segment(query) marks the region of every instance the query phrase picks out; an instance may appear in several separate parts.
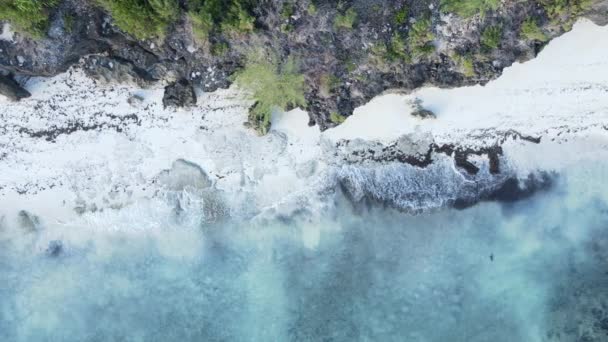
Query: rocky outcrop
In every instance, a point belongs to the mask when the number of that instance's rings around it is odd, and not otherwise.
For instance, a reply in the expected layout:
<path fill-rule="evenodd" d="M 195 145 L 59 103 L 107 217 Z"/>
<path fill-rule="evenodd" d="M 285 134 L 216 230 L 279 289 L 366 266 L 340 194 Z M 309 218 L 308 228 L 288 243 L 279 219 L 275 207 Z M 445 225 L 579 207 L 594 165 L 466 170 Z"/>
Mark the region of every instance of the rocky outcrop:
<path fill-rule="evenodd" d="M 24 98 L 30 97 L 32 95 L 26 90 L 17 82 L 10 76 L 4 76 L 0 74 L 0 94 L 5 96 L 9 99 L 14 101 L 18 101 Z"/>
<path fill-rule="evenodd" d="M 212 32 L 206 40 L 196 39 L 187 13 L 187 2 L 181 2 L 181 17 L 171 24 L 164 39 L 138 40 L 126 34 L 113 24 L 112 18 L 92 1 L 63 0 L 52 12 L 46 38 L 36 39 L 17 33 L 11 41 L 0 41 L 0 69 L 19 75 L 51 76 L 64 71 L 84 58 L 84 66 L 90 76 L 107 81 L 134 81 L 144 86 L 150 82 L 186 80 L 208 92 L 227 87 L 232 83 L 231 75 L 243 66 L 248 52 L 263 49 L 275 56 L 279 66 L 290 58 L 296 60 L 306 80 L 305 96 L 311 124 L 317 124 L 322 130 L 340 124 L 331 117 L 347 117 L 356 108 L 378 95 L 392 89 L 409 91 L 424 85 L 451 87 L 485 83 L 499 76 L 504 68 L 515 62 L 533 58 L 549 40 L 567 31 L 576 17 L 585 16 L 601 24 L 608 22 L 607 0 L 578 1 L 557 13 L 546 6 L 547 1 L 503 0 L 497 8 L 465 18 L 445 11 L 439 0 L 347 0 L 338 2 L 310 0 L 296 1 L 281 0 L 253 1 L 248 13 L 254 20 L 252 31 L 237 33 Z M 523 29 L 525 22 L 537 27 L 533 35 L 526 35 Z M 182 100 L 169 100 L 170 105 L 182 105 Z M 192 103 L 190 95 L 184 103 Z"/>
<path fill-rule="evenodd" d="M 166 87 L 163 99 L 163 104 L 165 108 L 170 107 L 189 107 L 195 105 L 197 101 L 196 95 L 193 87 L 191 82 L 186 79 L 182 79 L 172 83 Z"/>

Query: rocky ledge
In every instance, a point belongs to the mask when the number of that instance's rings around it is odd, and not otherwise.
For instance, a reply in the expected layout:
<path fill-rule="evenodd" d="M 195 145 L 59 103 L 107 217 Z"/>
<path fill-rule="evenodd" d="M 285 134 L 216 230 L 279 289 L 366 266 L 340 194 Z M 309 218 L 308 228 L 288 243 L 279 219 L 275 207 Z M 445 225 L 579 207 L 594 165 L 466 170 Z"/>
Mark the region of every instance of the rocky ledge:
<path fill-rule="evenodd" d="M 150 1 L 141 1 L 138 13 L 125 17 L 124 8 L 111 0 L 96 1 L 62 0 L 52 2 L 41 10 L 46 17 L 34 28 L 21 25 L 8 10 L 0 10 L 0 19 L 5 19 L 0 41 L 0 92 L 15 100 L 28 96 L 17 82 L 28 76 L 51 76 L 64 72 L 75 63 L 81 63 L 89 76 L 106 81 L 135 82 L 144 86 L 157 82 L 168 83 L 167 105 L 191 105 L 196 99 L 189 87 L 196 86 L 208 92 L 227 87 L 234 81 L 234 74 L 247 67 L 248 56 L 259 50 L 277 71 L 294 60 L 302 83 L 293 90 L 301 93 L 301 100 L 283 103 L 287 107 L 297 104 L 308 111 L 311 125 L 317 124 L 321 130 L 338 125 L 357 108 L 379 94 L 396 89 L 407 92 L 424 85 L 451 87 L 485 83 L 501 74 L 503 69 L 515 62 L 533 58 L 549 40 L 569 30 L 576 19 L 583 16 L 599 24 L 608 23 L 608 0 L 538 0 L 530 1 L 508 0 L 484 0 L 473 6 L 470 0 L 345 0 L 337 1 L 311 0 L 273 0 L 187 1 L 163 2 L 172 14 L 162 12 Z M 262 118 L 255 125 L 268 126 L 270 121 Z"/>

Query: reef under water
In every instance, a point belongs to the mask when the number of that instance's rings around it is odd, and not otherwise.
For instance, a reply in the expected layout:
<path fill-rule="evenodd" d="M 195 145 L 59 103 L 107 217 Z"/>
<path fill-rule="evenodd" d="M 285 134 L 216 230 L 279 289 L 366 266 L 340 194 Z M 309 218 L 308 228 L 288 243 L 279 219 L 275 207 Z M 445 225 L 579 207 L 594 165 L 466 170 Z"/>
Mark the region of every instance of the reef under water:
<path fill-rule="evenodd" d="M 552 187 L 523 200 L 512 202 L 484 202 L 463 210 L 448 208 L 413 215 L 377 205 L 355 206 L 339 195 L 320 215 L 309 215 L 307 207 L 293 214 L 240 221 L 228 219 L 201 225 L 202 205 L 191 198 L 190 205 L 177 211 L 169 197 L 142 202 L 123 209 L 83 214 L 78 225 L 44 229 L 45 223 L 23 211 L 19 227 L 5 223 L 0 232 L 0 335 L 1 341 L 420 341 L 600 341 L 608 339 L 608 187 L 608 163 L 599 160 L 594 164 L 571 167 L 555 176 Z"/>

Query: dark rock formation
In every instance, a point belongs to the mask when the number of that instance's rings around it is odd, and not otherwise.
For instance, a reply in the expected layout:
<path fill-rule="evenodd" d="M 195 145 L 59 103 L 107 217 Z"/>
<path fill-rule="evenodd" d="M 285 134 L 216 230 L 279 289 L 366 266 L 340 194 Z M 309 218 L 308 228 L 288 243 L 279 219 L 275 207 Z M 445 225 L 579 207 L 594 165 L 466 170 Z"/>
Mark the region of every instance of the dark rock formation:
<path fill-rule="evenodd" d="M 24 98 L 30 97 L 32 95 L 26 90 L 17 82 L 10 76 L 4 76 L 0 74 L 0 94 L 5 96 L 11 100 L 18 101 Z"/>
<path fill-rule="evenodd" d="M 165 107 L 187 107 L 195 105 L 197 101 L 196 95 L 193 87 L 191 82 L 185 79 L 178 80 L 180 81 L 172 83 L 165 88 L 165 92 L 163 98 L 163 104 Z"/>
<path fill-rule="evenodd" d="M 434 112 L 423 107 L 421 102 L 420 100 L 416 100 L 413 104 L 413 109 L 411 115 L 418 118 L 423 119 L 432 119 L 436 118 L 436 114 Z"/>
<path fill-rule="evenodd" d="M 63 250 L 63 243 L 58 240 L 54 240 L 50 242 L 45 252 L 46 255 L 53 258 L 58 257 L 62 254 Z"/>
<path fill-rule="evenodd" d="M 159 80 L 171 81 L 185 79 L 207 91 L 228 87 L 232 83 L 231 75 L 244 65 L 248 51 L 263 49 L 276 57 L 279 66 L 291 57 L 296 59 L 306 81 L 305 96 L 311 123 L 323 129 L 337 125 L 331 119 L 332 113 L 344 117 L 351 115 L 354 109 L 387 90 L 398 89 L 407 92 L 424 85 L 452 87 L 485 83 L 499 76 L 504 68 L 515 62 L 533 58 L 546 43 L 523 37 L 521 33 L 522 25 L 526 20 L 534 20 L 548 40 L 564 33 L 578 16 L 585 16 L 600 24 L 608 22 L 608 0 L 591 0 L 583 10 L 568 5 L 557 18 L 546 9 L 546 1 L 503 0 L 498 8 L 466 18 L 443 12 L 439 0 L 356 0 L 332 1 L 310 0 L 293 1 L 283 0 L 252 1 L 248 12 L 254 19 L 253 31 L 234 34 L 213 30 L 205 41 L 196 38 L 187 15 L 188 2 L 180 2 L 182 10 L 180 17 L 172 23 L 163 39 L 138 40 L 121 31 L 94 1 L 62 0 L 50 15 L 50 24 L 45 38 L 35 40 L 17 32 L 13 42 L 0 41 L 0 69 L 17 75 L 51 76 L 65 71 L 82 60 L 89 75 L 107 81 L 135 81 L 144 85 Z M 494 49 L 482 44 L 482 34 L 488 27 L 501 27 L 500 41 Z M 417 46 L 415 22 L 427 21 L 424 37 L 433 37 L 423 47 Z M 335 24 L 346 12 L 354 14 L 352 25 Z M 66 14 L 74 18 L 68 28 Z"/>

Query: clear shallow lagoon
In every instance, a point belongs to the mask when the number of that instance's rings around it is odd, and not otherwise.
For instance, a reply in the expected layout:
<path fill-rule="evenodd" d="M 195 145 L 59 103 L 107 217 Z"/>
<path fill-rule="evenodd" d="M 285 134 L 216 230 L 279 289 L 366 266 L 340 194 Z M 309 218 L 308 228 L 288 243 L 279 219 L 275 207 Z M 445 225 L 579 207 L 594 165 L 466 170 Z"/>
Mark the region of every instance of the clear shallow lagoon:
<path fill-rule="evenodd" d="M 199 227 L 195 208 L 176 218 L 169 207 L 146 205 L 97 215 L 90 220 L 107 221 L 110 230 L 82 226 L 32 232 L 18 227 L 3 227 L 0 237 L 0 341 L 464 341 L 608 341 L 608 163 L 598 163 L 569 169 L 557 177 L 554 188 L 517 203 L 483 203 L 462 211 L 447 209 L 414 216 L 382 208 L 355 210 L 344 200 L 318 221 L 304 211 L 295 217 L 244 223 L 228 223 Z"/>

